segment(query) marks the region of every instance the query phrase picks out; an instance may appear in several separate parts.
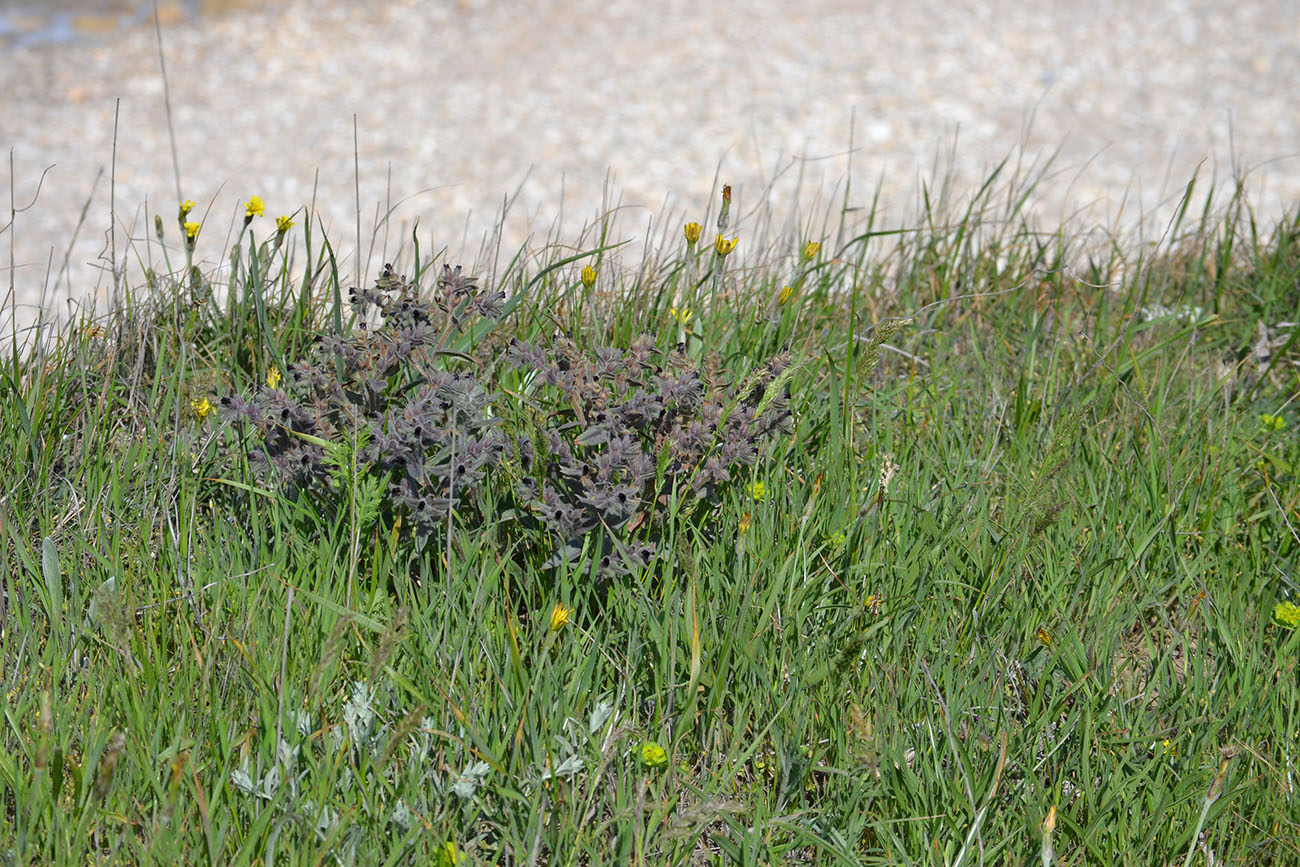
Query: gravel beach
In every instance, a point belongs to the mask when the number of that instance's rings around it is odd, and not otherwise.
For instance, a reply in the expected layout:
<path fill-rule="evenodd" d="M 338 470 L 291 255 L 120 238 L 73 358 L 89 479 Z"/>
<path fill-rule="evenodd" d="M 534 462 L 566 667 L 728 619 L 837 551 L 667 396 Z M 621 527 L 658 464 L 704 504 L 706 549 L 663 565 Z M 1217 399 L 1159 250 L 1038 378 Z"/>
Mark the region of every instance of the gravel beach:
<path fill-rule="evenodd" d="M 1257 215 L 1267 223 L 1300 201 L 1300 16 L 1290 0 L 1127 2 L 863 2 L 639 3 L 622 0 L 521 3 L 504 0 L 289 3 L 196 17 L 169 16 L 162 30 L 181 186 L 177 191 L 155 32 L 148 22 L 69 43 L 0 48 L 0 142 L 19 215 L 0 239 L 0 289 L 15 288 L 0 317 L 4 332 L 30 322 L 41 309 L 66 314 L 69 299 L 104 302 L 113 282 L 106 266 L 113 248 L 131 283 L 152 255 L 153 213 L 161 213 L 174 246 L 176 200 L 193 199 L 205 221 L 196 256 L 212 268 L 223 262 L 247 196 L 262 196 L 269 214 L 253 227 L 263 236 L 274 232 L 273 217 L 311 205 L 353 274 L 356 228 L 355 115 L 364 256 L 376 269 L 418 217 L 422 247 L 449 247 L 448 259 L 471 264 L 507 195 L 503 250 L 552 233 L 574 243 L 582 226 L 615 202 L 624 206 L 622 234 L 643 239 L 647 222 L 701 216 L 712 199 L 714 178 L 733 184 L 741 215 L 765 197 L 779 219 L 808 217 L 852 182 L 850 205 L 868 206 L 879 187 L 888 222 L 901 223 L 914 213 L 920 181 L 950 175 L 954 196 L 969 195 L 1008 154 L 1026 170 L 1055 158 L 1028 205 L 1043 224 L 1157 232 L 1195 172 L 1226 187 L 1244 169 Z M 377 212 L 399 201 L 387 231 L 371 242 Z M 117 226 L 109 243 L 111 174 Z M 111 170 L 118 99 L 116 166 Z"/>

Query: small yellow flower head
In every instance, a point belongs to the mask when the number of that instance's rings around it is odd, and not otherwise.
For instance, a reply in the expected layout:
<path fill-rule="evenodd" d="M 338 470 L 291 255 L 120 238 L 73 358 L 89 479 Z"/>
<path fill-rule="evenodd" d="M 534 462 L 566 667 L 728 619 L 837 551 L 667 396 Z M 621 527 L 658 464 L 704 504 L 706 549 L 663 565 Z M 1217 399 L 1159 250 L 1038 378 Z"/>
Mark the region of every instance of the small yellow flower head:
<path fill-rule="evenodd" d="M 820 251 L 821 245 L 819 242 L 810 242 L 805 245 L 802 252 L 802 256 L 805 261 L 810 261 L 816 257 Z"/>
<path fill-rule="evenodd" d="M 581 282 L 588 290 L 595 286 L 597 275 L 597 271 L 594 267 L 588 266 L 584 266 L 581 273 Z"/>
<path fill-rule="evenodd" d="M 1261 414 L 1258 417 L 1264 430 L 1270 432 L 1278 432 L 1285 428 L 1286 424 L 1285 420 L 1281 415 Z"/>
<path fill-rule="evenodd" d="M 690 308 L 685 306 L 678 308 L 674 306 L 669 308 L 669 313 L 678 324 L 684 327 L 688 327 L 688 324 L 693 315 L 693 313 Z"/>
<path fill-rule="evenodd" d="M 549 621 L 550 627 L 550 631 L 557 632 L 570 622 L 573 609 L 567 607 L 562 604 L 557 602 L 551 612 Z"/>
<path fill-rule="evenodd" d="M 702 232 L 702 225 L 696 222 L 689 222 L 685 224 L 684 231 L 686 241 L 691 248 L 698 242 Z"/>
<path fill-rule="evenodd" d="M 1050 631 L 1044 627 L 1040 627 L 1035 634 L 1040 644 L 1046 647 L 1051 647 L 1054 643 L 1054 639 Z"/>
<path fill-rule="evenodd" d="M 1293 602 L 1289 601 L 1276 603 L 1273 610 L 1273 618 L 1276 623 L 1288 629 L 1294 629 L 1300 626 L 1300 607 Z"/>
<path fill-rule="evenodd" d="M 1165 755 L 1171 755 L 1176 753 L 1177 749 L 1176 745 L 1170 738 L 1166 738 L 1161 741 L 1162 750 Z"/>
<path fill-rule="evenodd" d="M 202 421 L 206 418 L 213 408 L 207 398 L 203 398 L 191 401 L 190 406 L 197 420 Z"/>
<path fill-rule="evenodd" d="M 755 501 L 761 502 L 765 500 L 767 495 L 765 484 L 761 481 L 754 481 L 751 485 L 749 490 L 752 497 Z"/>
<path fill-rule="evenodd" d="M 725 257 L 733 251 L 738 242 L 738 236 L 733 238 L 729 241 L 719 232 L 715 242 L 715 248 L 718 255 Z"/>
<path fill-rule="evenodd" d="M 881 594 L 872 593 L 863 598 L 863 606 L 866 612 L 874 616 L 878 616 L 881 612 L 883 601 Z"/>
<path fill-rule="evenodd" d="M 185 232 L 187 240 L 192 243 L 196 240 L 201 228 L 200 223 L 191 221 L 183 223 L 183 228 Z"/>
<path fill-rule="evenodd" d="M 253 195 L 246 204 L 245 213 L 245 221 L 249 222 L 255 217 L 263 216 L 265 209 L 263 200 L 259 196 Z"/>
<path fill-rule="evenodd" d="M 738 525 L 738 533 L 743 536 L 750 529 L 751 521 L 751 514 L 747 512 L 743 514 L 743 515 Z"/>
<path fill-rule="evenodd" d="M 295 224 L 288 215 L 276 217 L 276 223 L 277 233 L 280 235 L 287 233 L 290 228 Z"/>
<path fill-rule="evenodd" d="M 646 768 L 653 769 L 659 769 L 667 766 L 668 762 L 668 755 L 666 750 L 655 742 L 645 742 L 640 749 L 640 761 Z"/>
<path fill-rule="evenodd" d="M 191 200 L 185 200 L 179 204 L 179 210 L 178 221 L 185 224 L 188 214 L 195 208 L 195 202 Z"/>
<path fill-rule="evenodd" d="M 778 297 L 778 304 L 783 306 L 789 301 L 792 296 L 794 291 L 792 286 L 786 285 L 781 290 Z"/>
<path fill-rule="evenodd" d="M 271 365 L 267 368 L 266 383 L 269 388 L 275 388 L 280 383 L 282 376 L 277 366 Z"/>

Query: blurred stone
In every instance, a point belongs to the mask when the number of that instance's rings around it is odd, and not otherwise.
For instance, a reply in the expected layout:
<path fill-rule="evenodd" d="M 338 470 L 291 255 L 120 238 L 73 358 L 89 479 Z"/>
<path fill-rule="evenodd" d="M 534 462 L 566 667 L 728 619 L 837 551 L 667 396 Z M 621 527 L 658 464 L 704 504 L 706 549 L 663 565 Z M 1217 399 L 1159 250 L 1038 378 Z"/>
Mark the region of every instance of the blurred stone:
<path fill-rule="evenodd" d="M 1025 213 L 1051 229 L 1061 220 L 1159 236 L 1193 174 L 1199 196 L 1212 178 L 1222 190 L 1249 167 L 1248 192 L 1262 226 L 1300 200 L 1293 118 L 1300 117 L 1300 55 L 1295 46 L 1291 0 L 1188 0 L 1177 8 L 1152 0 L 1047 3 L 808 0 L 794 16 L 782 0 L 753 0 L 740 15 L 725 4 L 613 0 L 288 0 L 270 5 L 242 0 L 159 0 L 182 190 L 177 190 L 150 3 L 127 0 L 0 1 L 0 149 L 13 151 L 15 199 L 35 202 L 1 241 L 0 288 L 9 289 L 8 240 L 15 242 L 14 304 L 0 313 L 0 331 L 73 298 L 108 298 L 108 219 L 115 108 L 119 110 L 114 241 L 130 281 L 139 283 L 138 263 L 162 260 L 152 229 L 153 213 L 171 220 L 178 197 L 195 199 L 207 222 L 195 254 L 205 270 L 225 268 L 226 230 L 242 220 L 241 202 L 254 193 L 265 197 L 269 216 L 250 228 L 264 238 L 273 217 L 317 204 L 312 223 L 327 228 L 345 280 L 411 252 L 410 229 L 419 219 L 421 248 L 447 249 L 451 262 L 487 263 L 499 245 L 506 260 L 528 240 L 535 251 L 553 233 L 572 245 L 601 210 L 621 206 L 618 234 L 642 240 L 649 217 L 678 233 L 685 218 L 702 219 L 716 197 L 715 178 L 737 190 L 738 269 L 762 254 L 751 215 L 762 198 L 772 209 L 772 232 L 791 232 L 829 202 L 833 222 L 849 179 L 852 209 L 869 206 L 879 186 L 885 226 L 913 219 L 922 181 L 957 209 L 1008 155 L 998 189 L 1049 173 L 1024 199 Z M 48 22 L 71 10 L 102 17 L 121 11 L 118 29 L 105 37 Z M 34 10 L 65 43 L 23 42 L 14 22 L 30 21 Z M 362 233 L 357 252 L 354 165 L 360 164 Z M 94 189 L 85 225 L 76 223 Z"/>

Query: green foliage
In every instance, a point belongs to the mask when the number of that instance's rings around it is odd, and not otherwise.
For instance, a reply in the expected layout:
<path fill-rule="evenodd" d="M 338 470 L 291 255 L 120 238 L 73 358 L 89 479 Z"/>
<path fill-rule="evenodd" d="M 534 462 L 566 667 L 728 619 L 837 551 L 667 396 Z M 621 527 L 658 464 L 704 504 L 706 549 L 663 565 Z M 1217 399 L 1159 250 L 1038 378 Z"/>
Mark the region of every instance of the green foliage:
<path fill-rule="evenodd" d="M 494 331 L 472 316 L 493 299 L 453 272 L 404 279 L 388 268 L 354 311 L 375 328 L 347 322 L 330 254 L 318 254 L 300 285 L 286 264 L 311 232 L 242 250 L 224 296 L 208 274 L 209 297 L 129 305 L 0 360 L 0 681 L 0 863 L 783 864 L 1292 863 L 1300 859 L 1300 630 L 1291 626 L 1300 596 L 1296 341 L 1291 337 L 1300 225 L 1293 217 L 1267 237 L 1234 217 L 1177 223 L 1164 245 L 1086 259 L 1071 239 L 988 217 L 993 183 L 963 207 L 896 230 L 846 224 L 789 238 L 743 239 L 726 266 L 698 273 L 713 248 L 670 244 L 633 268 L 613 257 L 614 220 L 601 224 L 599 277 L 584 285 L 577 270 L 596 254 L 567 247 L 483 270 L 512 295 Z M 547 546 L 515 520 L 551 489 L 581 507 L 616 439 L 628 437 L 651 463 L 638 493 L 646 529 L 617 539 L 657 545 L 648 574 L 590 589 L 580 569 L 546 567 Z M 781 414 L 727 481 L 693 493 L 702 468 L 744 424 Z M 498 436 L 502 458 L 464 488 L 466 444 Z M 230 394 L 246 438 L 206 413 L 203 401 Z M 613 425 L 611 409 L 649 400 L 663 405 Z M 158 290 L 194 284 L 189 255 Z M 714 424 L 688 455 L 677 432 Z M 405 544 L 396 518 L 429 538 L 422 550 Z"/>

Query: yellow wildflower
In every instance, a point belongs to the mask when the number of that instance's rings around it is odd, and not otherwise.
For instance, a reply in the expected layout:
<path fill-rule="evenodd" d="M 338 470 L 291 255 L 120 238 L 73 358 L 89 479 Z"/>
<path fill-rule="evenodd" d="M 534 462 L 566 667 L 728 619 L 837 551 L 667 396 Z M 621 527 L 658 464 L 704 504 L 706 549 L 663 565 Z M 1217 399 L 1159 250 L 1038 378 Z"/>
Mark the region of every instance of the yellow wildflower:
<path fill-rule="evenodd" d="M 718 255 L 724 257 L 732 252 L 738 243 L 738 236 L 733 238 L 729 241 L 719 232 L 715 242 L 715 248 Z"/>
<path fill-rule="evenodd" d="M 276 217 L 277 233 L 282 235 L 288 231 L 295 224 L 288 215 Z"/>
<path fill-rule="evenodd" d="M 1040 644 L 1046 647 L 1051 647 L 1054 643 L 1054 639 L 1050 631 L 1044 627 L 1040 627 L 1035 634 Z"/>
<path fill-rule="evenodd" d="M 255 195 L 250 197 L 246 204 L 245 215 L 245 220 L 250 221 L 255 217 L 263 216 L 265 211 L 263 199 Z"/>
<path fill-rule="evenodd" d="M 266 383 L 269 388 L 274 388 L 280 383 L 282 376 L 277 366 L 271 365 L 267 368 Z"/>
<path fill-rule="evenodd" d="M 743 515 L 738 525 L 738 532 L 741 536 L 748 532 L 751 522 L 751 514 L 747 512 L 743 514 Z"/>
<path fill-rule="evenodd" d="M 689 307 L 684 306 L 680 308 L 674 306 L 669 308 L 669 313 L 681 326 L 686 327 L 694 314 Z"/>
<path fill-rule="evenodd" d="M 597 276 L 597 270 L 590 266 L 584 266 L 581 272 L 581 282 L 587 289 L 591 289 L 595 284 Z"/>
<path fill-rule="evenodd" d="M 661 746 L 653 742 L 647 742 L 640 748 L 640 759 L 642 764 L 646 767 L 652 769 L 659 769 L 667 766 L 668 762 L 668 758 L 667 751 Z"/>
<path fill-rule="evenodd" d="M 1056 805 L 1051 805 L 1048 812 L 1041 825 L 1043 833 L 1046 838 L 1044 849 L 1047 849 L 1051 841 L 1051 836 L 1055 828 L 1057 820 L 1057 809 Z"/>
<path fill-rule="evenodd" d="M 1284 429 L 1286 425 L 1286 421 L 1280 414 L 1276 415 L 1270 414 L 1260 414 L 1258 417 L 1264 430 L 1271 432 L 1276 432 Z"/>
<path fill-rule="evenodd" d="M 1300 626 L 1300 607 L 1293 602 L 1289 601 L 1276 603 L 1273 610 L 1273 620 L 1282 626 L 1290 629 L 1294 629 Z"/>
<path fill-rule="evenodd" d="M 783 305 L 787 303 L 792 296 L 794 291 L 792 286 L 786 285 L 781 290 L 778 297 L 778 304 Z"/>
<path fill-rule="evenodd" d="M 178 219 L 180 223 L 185 223 L 187 216 L 194 208 L 196 206 L 194 201 L 190 200 L 186 200 L 180 203 Z"/>
<path fill-rule="evenodd" d="M 815 258 L 820 251 L 821 245 L 819 242 L 813 242 L 809 241 L 804 247 L 802 253 L 803 258 L 805 261 L 809 261 Z"/>
<path fill-rule="evenodd" d="M 685 224 L 684 231 L 685 237 L 689 246 L 693 247 L 698 241 L 701 235 L 702 227 L 698 222 L 689 222 Z"/>
<path fill-rule="evenodd" d="M 557 632 L 570 622 L 573 609 L 565 606 L 557 601 L 550 615 L 550 631 Z"/>
<path fill-rule="evenodd" d="M 184 223 L 183 226 L 187 239 L 192 243 L 197 239 L 201 226 L 198 222 L 189 221 Z"/>
<path fill-rule="evenodd" d="M 766 490 L 764 482 L 760 481 L 756 481 L 751 484 L 749 491 L 754 500 L 760 502 L 766 499 Z"/>
<path fill-rule="evenodd" d="M 203 421 L 211 411 L 212 407 L 206 396 L 200 399 L 192 400 L 190 404 L 191 409 L 198 421 Z"/>

